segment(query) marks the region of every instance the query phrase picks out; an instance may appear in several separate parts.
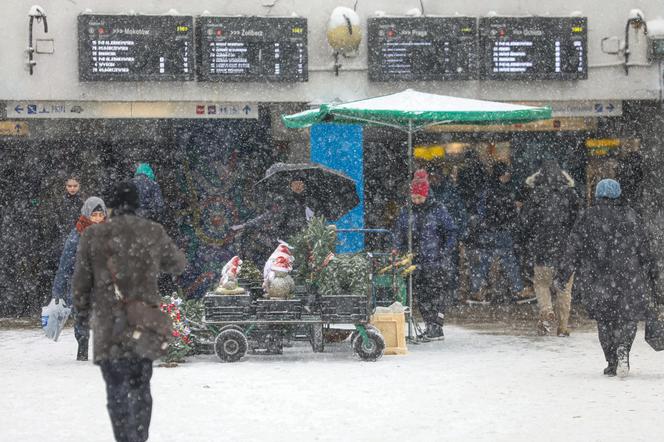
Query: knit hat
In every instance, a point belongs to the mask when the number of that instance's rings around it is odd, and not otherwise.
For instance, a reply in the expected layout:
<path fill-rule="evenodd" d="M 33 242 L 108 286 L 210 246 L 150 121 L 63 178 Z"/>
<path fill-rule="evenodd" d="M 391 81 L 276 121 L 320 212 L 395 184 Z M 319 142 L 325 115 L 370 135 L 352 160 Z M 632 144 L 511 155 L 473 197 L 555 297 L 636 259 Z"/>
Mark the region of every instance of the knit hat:
<path fill-rule="evenodd" d="M 429 192 L 429 187 L 428 175 L 425 169 L 419 169 L 414 173 L 414 177 L 411 183 L 410 190 L 412 195 L 416 195 L 424 197 L 427 197 Z"/>
<path fill-rule="evenodd" d="M 115 185 L 111 193 L 108 204 L 112 209 L 120 209 L 123 211 L 127 211 L 132 212 L 139 208 L 139 194 L 136 185 L 131 182 L 127 181 L 125 182 L 121 182 Z"/>
<path fill-rule="evenodd" d="M 620 197 L 621 193 L 621 189 L 620 185 L 616 180 L 610 179 L 603 179 L 596 184 L 595 197 L 598 198 L 603 198 L 616 199 Z"/>
<path fill-rule="evenodd" d="M 107 216 L 107 211 L 106 206 L 104 202 L 101 198 L 93 196 L 87 199 L 84 203 L 81 209 L 81 215 L 86 216 L 84 217 L 90 218 L 91 214 L 96 211 L 102 211 L 104 214 L 104 216 Z"/>
<path fill-rule="evenodd" d="M 154 181 L 156 180 L 154 172 L 151 167 L 148 163 L 140 163 L 137 168 L 135 174 L 135 176 L 142 175 L 140 174 L 147 176 L 150 180 Z"/>

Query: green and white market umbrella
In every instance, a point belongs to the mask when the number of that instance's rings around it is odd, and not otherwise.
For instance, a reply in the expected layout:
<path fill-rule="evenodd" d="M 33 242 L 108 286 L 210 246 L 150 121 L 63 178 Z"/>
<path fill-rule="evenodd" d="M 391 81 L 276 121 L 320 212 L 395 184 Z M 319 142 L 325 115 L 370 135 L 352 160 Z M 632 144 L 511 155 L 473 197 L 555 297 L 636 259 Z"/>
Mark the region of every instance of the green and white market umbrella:
<path fill-rule="evenodd" d="M 408 89 L 398 93 L 339 104 L 322 105 L 319 108 L 281 117 L 287 128 L 305 128 L 314 124 L 327 122 L 357 124 L 364 124 L 397 128 L 410 132 L 416 132 L 430 126 L 444 124 L 506 124 L 523 123 L 551 118 L 551 109 L 547 107 L 536 107 L 431 94 Z"/>

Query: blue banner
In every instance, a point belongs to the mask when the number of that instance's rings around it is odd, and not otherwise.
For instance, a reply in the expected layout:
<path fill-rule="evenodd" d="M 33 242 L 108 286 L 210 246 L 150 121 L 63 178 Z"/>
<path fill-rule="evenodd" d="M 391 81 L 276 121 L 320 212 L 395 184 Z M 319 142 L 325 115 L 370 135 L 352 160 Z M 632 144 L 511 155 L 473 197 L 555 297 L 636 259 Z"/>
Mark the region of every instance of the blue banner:
<path fill-rule="evenodd" d="M 364 228 L 364 191 L 363 168 L 363 128 L 359 125 L 351 125 L 326 123 L 313 125 L 310 132 L 310 143 L 311 147 L 310 156 L 312 162 L 318 163 L 342 172 L 356 181 L 358 195 L 361 202 L 352 210 L 338 220 L 329 220 L 340 229 L 355 228 Z M 340 233 L 337 253 L 350 253 L 361 252 L 364 248 L 364 235 L 360 233 Z"/>

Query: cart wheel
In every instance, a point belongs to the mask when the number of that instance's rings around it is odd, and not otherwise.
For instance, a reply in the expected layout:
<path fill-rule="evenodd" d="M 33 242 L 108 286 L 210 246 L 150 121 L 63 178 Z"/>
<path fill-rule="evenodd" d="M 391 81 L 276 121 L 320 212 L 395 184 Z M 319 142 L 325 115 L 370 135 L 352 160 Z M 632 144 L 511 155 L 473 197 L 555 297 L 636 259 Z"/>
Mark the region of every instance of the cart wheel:
<path fill-rule="evenodd" d="M 247 337 L 240 331 L 233 328 L 228 328 L 220 332 L 215 341 L 215 351 L 219 358 L 226 362 L 235 362 L 241 359 L 246 354 L 248 347 Z"/>
<path fill-rule="evenodd" d="M 356 330 L 355 330 L 351 333 L 350 338 L 351 346 L 354 348 L 355 343 L 355 339 L 359 336 L 360 336 L 358 331 Z M 370 324 L 365 324 L 364 326 L 366 330 L 374 330 L 374 331 L 382 336 L 382 335 L 379 329 L 374 326 Z"/>
<path fill-rule="evenodd" d="M 368 339 L 366 344 L 359 334 L 353 343 L 353 348 L 355 352 L 362 360 L 369 361 L 375 361 L 382 357 L 385 348 L 385 344 L 383 336 L 373 328 L 367 328 L 366 331 Z"/>
<path fill-rule="evenodd" d="M 309 332 L 310 336 L 310 341 L 312 348 L 313 352 L 324 352 L 324 341 L 323 324 L 311 324 Z"/>
<path fill-rule="evenodd" d="M 225 330 L 232 329 L 237 330 L 243 333 L 244 332 L 243 328 L 238 325 L 232 324 L 231 325 L 227 325 L 222 327 L 220 330 L 220 332 Z"/>

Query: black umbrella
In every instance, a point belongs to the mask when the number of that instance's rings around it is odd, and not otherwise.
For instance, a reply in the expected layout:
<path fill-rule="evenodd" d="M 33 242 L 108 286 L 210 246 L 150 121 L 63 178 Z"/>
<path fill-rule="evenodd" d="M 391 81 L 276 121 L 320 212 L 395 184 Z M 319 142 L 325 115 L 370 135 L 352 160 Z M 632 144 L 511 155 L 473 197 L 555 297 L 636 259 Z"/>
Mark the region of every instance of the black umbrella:
<path fill-rule="evenodd" d="M 304 194 L 305 198 L 305 204 L 317 215 L 322 216 L 329 220 L 336 220 L 359 204 L 359 198 L 357 194 L 355 181 L 339 171 L 314 163 L 275 163 L 267 170 L 264 178 L 257 182 L 253 189 L 267 195 L 287 195 L 291 192 L 290 185 L 291 181 L 302 181 L 305 186 Z"/>

